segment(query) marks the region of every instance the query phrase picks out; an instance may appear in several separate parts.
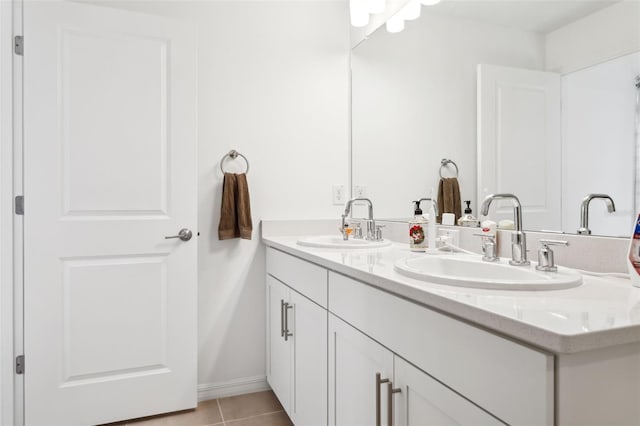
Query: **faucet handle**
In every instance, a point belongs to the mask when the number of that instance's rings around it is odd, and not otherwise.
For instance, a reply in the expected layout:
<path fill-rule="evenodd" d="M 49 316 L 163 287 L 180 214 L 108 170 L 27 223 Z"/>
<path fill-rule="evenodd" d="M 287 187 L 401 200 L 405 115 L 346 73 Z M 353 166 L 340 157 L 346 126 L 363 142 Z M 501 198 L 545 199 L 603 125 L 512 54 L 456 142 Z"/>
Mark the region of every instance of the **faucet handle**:
<path fill-rule="evenodd" d="M 382 228 L 383 228 L 387 225 L 376 225 L 375 228 L 375 239 L 376 241 L 380 241 L 383 239 L 382 234 Z"/>
<path fill-rule="evenodd" d="M 497 253 L 496 234 L 484 233 L 473 233 L 474 236 L 482 237 L 482 249 L 483 255 L 482 260 L 489 262 L 495 262 L 499 260 Z"/>
<path fill-rule="evenodd" d="M 549 247 L 553 245 L 564 246 L 568 246 L 570 242 L 562 240 L 555 240 L 541 239 L 540 241 L 541 247 L 538 252 L 538 264 L 536 267 L 537 270 L 548 272 L 557 272 L 557 267 L 554 262 L 554 251 Z"/>
<path fill-rule="evenodd" d="M 355 228 L 354 233 L 354 238 L 358 239 L 362 239 L 363 237 L 362 229 L 361 227 L 361 223 L 359 222 L 355 222 L 354 225 Z"/>

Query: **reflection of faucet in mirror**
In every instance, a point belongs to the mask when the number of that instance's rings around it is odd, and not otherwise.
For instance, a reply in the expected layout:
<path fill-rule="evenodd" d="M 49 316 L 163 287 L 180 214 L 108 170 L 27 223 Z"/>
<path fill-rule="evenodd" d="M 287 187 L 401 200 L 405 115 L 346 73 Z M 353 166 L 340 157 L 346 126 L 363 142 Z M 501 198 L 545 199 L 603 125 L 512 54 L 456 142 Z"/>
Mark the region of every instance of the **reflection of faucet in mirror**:
<path fill-rule="evenodd" d="M 600 199 L 604 199 L 609 213 L 613 213 L 616 211 L 614 201 L 609 195 L 605 194 L 588 194 L 582 201 L 581 206 L 580 227 L 577 231 L 578 234 L 583 235 L 590 235 L 591 231 L 588 226 L 589 218 L 589 207 L 591 200 L 596 198 Z"/>
<path fill-rule="evenodd" d="M 368 220 L 366 221 L 367 227 L 367 231 L 366 240 L 376 240 L 376 232 L 375 222 L 373 216 L 373 205 L 370 199 L 366 198 L 353 198 L 346 203 L 344 212 L 341 217 L 342 219 L 342 223 L 341 230 L 344 240 L 348 240 L 348 234 L 345 229 L 345 225 L 346 219 L 350 213 L 352 208 L 353 203 L 360 201 L 368 203 Z"/>
<path fill-rule="evenodd" d="M 421 198 L 417 201 L 419 202 L 426 201 L 430 201 L 432 204 L 434 208 L 435 215 L 438 216 L 438 208 L 436 200 L 435 200 L 432 198 Z M 429 218 L 429 220 L 432 220 L 434 218 Z"/>
<path fill-rule="evenodd" d="M 522 210 L 520 201 L 514 194 L 489 194 L 483 201 L 481 207 L 481 213 L 483 216 L 487 216 L 489 212 L 489 207 L 492 201 L 498 199 L 510 199 L 512 202 L 514 213 L 515 230 L 512 235 L 512 259 L 509 263 L 515 266 L 523 266 L 531 264 L 527 259 L 526 240 L 526 236 L 522 229 Z"/>

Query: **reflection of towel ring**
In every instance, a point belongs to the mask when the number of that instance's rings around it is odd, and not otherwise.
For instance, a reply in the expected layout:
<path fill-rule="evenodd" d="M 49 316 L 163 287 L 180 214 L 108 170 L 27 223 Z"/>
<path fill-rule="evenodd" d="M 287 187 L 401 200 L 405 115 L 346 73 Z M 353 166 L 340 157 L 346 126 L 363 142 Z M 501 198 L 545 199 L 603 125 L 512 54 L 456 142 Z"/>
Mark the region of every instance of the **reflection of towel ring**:
<path fill-rule="evenodd" d="M 223 167 L 224 160 L 228 157 L 232 158 L 230 159 L 235 159 L 239 156 L 243 158 L 246 164 L 246 169 L 245 173 L 248 173 L 249 169 L 249 163 L 247 158 L 242 154 L 235 150 L 230 151 L 224 155 L 220 161 L 220 169 L 224 175 L 225 171 Z"/>
<path fill-rule="evenodd" d="M 455 169 L 455 176 L 453 177 L 457 178 L 459 173 L 458 168 L 458 167 L 455 162 L 449 159 L 442 159 L 441 162 L 441 166 L 439 172 L 440 177 L 443 178 L 442 170 L 449 164 L 452 164 Z"/>

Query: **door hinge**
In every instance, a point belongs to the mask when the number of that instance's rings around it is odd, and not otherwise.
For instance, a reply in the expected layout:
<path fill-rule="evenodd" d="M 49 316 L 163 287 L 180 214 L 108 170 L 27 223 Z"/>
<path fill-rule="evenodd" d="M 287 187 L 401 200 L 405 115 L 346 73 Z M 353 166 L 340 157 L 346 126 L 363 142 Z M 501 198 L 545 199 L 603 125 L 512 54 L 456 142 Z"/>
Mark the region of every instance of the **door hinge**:
<path fill-rule="evenodd" d="M 15 370 L 16 374 L 20 375 L 24 374 L 25 366 L 25 362 L 24 355 L 20 355 L 16 357 Z"/>
<path fill-rule="evenodd" d="M 24 215 L 24 196 L 16 196 L 15 199 L 15 214 L 18 215 Z"/>
<path fill-rule="evenodd" d="M 16 55 L 24 56 L 24 37 L 22 36 L 15 36 L 14 39 L 14 51 Z"/>

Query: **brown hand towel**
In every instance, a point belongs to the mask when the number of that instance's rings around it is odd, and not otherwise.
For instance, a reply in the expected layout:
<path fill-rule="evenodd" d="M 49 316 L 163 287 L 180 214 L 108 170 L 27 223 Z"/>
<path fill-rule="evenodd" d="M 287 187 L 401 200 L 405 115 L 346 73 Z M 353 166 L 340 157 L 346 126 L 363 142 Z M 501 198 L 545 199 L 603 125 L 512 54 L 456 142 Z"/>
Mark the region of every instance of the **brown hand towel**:
<path fill-rule="evenodd" d="M 438 211 L 437 222 L 442 224 L 442 213 L 454 213 L 456 222 L 462 215 L 462 208 L 459 184 L 457 178 L 443 178 L 439 181 L 437 202 L 438 206 Z"/>
<path fill-rule="evenodd" d="M 237 238 L 251 239 L 252 227 L 250 204 L 246 174 L 241 174 L 225 173 L 224 177 L 220 220 L 218 229 L 219 239 L 221 240 Z"/>
<path fill-rule="evenodd" d="M 249 193 L 246 174 L 242 173 L 237 175 L 236 207 L 238 224 L 240 236 L 243 239 L 251 240 L 252 236 L 252 224 Z"/>

